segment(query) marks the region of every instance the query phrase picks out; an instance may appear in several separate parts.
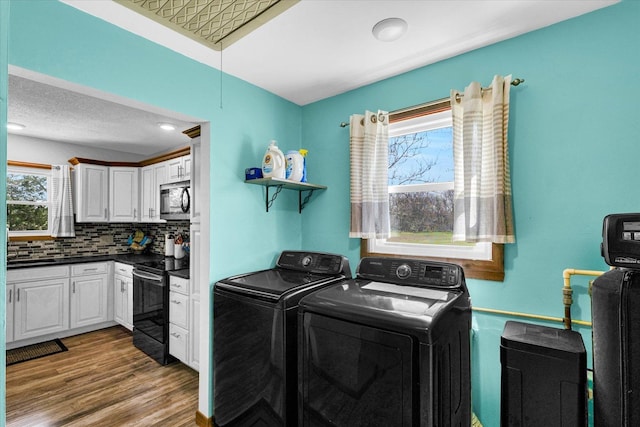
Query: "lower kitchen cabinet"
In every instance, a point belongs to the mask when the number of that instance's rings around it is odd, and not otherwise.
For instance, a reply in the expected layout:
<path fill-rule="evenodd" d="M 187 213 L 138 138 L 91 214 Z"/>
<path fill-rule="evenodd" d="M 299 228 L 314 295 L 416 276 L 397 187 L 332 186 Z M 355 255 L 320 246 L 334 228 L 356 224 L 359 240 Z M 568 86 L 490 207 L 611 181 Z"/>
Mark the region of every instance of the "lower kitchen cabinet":
<path fill-rule="evenodd" d="M 102 322 L 108 320 L 108 303 L 107 299 L 108 285 L 106 277 L 98 276 L 73 279 L 71 286 L 71 309 L 70 328 L 80 327 Z"/>
<path fill-rule="evenodd" d="M 172 355 L 184 363 L 186 363 L 188 354 L 189 332 L 185 329 L 170 323 L 169 328 L 169 342 L 170 354 Z"/>
<path fill-rule="evenodd" d="M 11 343 L 7 348 L 14 348 L 47 340 L 86 332 L 103 327 L 113 325 L 113 300 L 111 288 L 111 262 L 95 262 L 45 267 L 7 269 L 6 322 L 6 343 Z"/>
<path fill-rule="evenodd" d="M 69 328 L 69 277 L 15 284 L 14 323 L 14 340 L 17 341 L 42 335 L 65 331 Z"/>
<path fill-rule="evenodd" d="M 114 320 L 118 323 L 130 330 L 133 330 L 133 278 L 132 274 L 133 266 L 121 263 L 115 263 L 114 268 Z"/>
<path fill-rule="evenodd" d="M 198 359 L 199 343 L 199 329 L 194 329 L 194 318 L 199 317 L 199 312 L 194 313 L 193 308 L 194 296 L 190 294 L 190 279 L 169 275 L 170 294 L 169 315 L 170 328 L 169 339 L 169 353 L 195 370 L 199 369 Z M 194 347 L 196 352 L 194 355 Z M 197 308 L 199 311 L 199 304 Z"/>
<path fill-rule="evenodd" d="M 190 304 L 189 308 L 190 318 L 190 325 L 189 329 L 191 338 L 189 344 L 188 360 L 187 364 L 196 370 L 199 370 L 199 344 L 200 328 L 199 324 L 200 304 L 199 296 L 195 296 L 192 294 L 190 298 Z"/>
<path fill-rule="evenodd" d="M 15 286 L 12 284 L 6 284 L 6 304 L 5 317 L 6 321 L 5 328 L 5 342 L 12 342 L 14 339 L 14 304 Z"/>

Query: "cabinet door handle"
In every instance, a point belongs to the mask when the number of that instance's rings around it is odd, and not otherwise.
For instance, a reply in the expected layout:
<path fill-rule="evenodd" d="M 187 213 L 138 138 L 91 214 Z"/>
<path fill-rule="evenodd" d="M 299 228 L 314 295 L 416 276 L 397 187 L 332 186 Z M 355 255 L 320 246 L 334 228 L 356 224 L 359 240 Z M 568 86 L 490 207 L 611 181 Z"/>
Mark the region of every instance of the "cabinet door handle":
<path fill-rule="evenodd" d="M 134 219 L 137 218 L 137 209 L 135 208 L 134 207 L 133 214 Z"/>
<path fill-rule="evenodd" d="M 172 300 L 171 302 L 175 304 L 181 304 L 181 302 L 177 300 Z"/>
<path fill-rule="evenodd" d="M 20 300 L 20 288 L 18 288 L 17 291 L 16 302 L 19 302 Z"/>
<path fill-rule="evenodd" d="M 99 269 L 97 268 L 87 268 L 83 269 L 83 272 L 96 271 Z"/>
<path fill-rule="evenodd" d="M 149 208 L 149 218 L 153 218 L 153 209 L 151 208 Z"/>
<path fill-rule="evenodd" d="M 75 293 L 76 293 L 76 289 L 75 282 L 72 282 L 72 292 Z"/>
<path fill-rule="evenodd" d="M 175 333 L 171 333 L 172 337 L 173 335 L 174 337 L 179 339 L 180 338 L 180 334 L 173 332 Z"/>
<path fill-rule="evenodd" d="M 12 301 L 12 295 L 13 291 L 11 288 L 9 291 L 8 302 L 11 303 Z"/>

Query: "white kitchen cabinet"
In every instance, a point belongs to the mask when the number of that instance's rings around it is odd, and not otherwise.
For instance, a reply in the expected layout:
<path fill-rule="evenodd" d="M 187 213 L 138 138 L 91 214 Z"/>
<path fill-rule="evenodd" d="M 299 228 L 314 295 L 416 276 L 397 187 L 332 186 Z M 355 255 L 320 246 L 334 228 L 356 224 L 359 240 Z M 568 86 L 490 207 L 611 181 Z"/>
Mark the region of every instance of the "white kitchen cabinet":
<path fill-rule="evenodd" d="M 200 224 L 192 224 L 190 228 L 190 278 L 189 282 L 190 286 L 190 295 L 192 296 L 199 295 L 200 291 L 199 287 L 200 279 L 200 264 L 202 261 L 200 257 L 202 237 Z"/>
<path fill-rule="evenodd" d="M 200 223 L 202 214 L 201 205 L 209 202 L 209 197 L 202 191 L 204 176 L 201 166 L 202 162 L 197 160 L 202 156 L 202 147 L 199 136 L 191 140 L 190 155 L 193 160 L 190 181 L 191 192 L 192 196 L 190 208 L 191 223 Z"/>
<path fill-rule="evenodd" d="M 99 263 L 77 264 L 71 266 L 70 313 L 70 328 L 77 328 L 97 324 L 111 320 L 111 313 L 109 301 L 110 290 L 108 262 L 101 262 Z"/>
<path fill-rule="evenodd" d="M 189 328 L 190 334 L 187 364 L 194 369 L 199 371 L 199 347 L 200 325 L 199 321 L 200 315 L 200 304 L 199 295 L 192 295 L 190 298 L 190 304 L 189 308 L 190 320 Z"/>
<path fill-rule="evenodd" d="M 164 163 L 157 163 L 141 168 L 140 191 L 141 209 L 140 222 L 167 222 L 160 219 L 160 206 L 159 187 L 166 182 L 167 170 L 167 165 Z"/>
<path fill-rule="evenodd" d="M 171 355 L 172 355 L 184 363 L 187 363 L 188 357 L 189 333 L 188 331 L 172 323 L 169 326 L 169 350 Z"/>
<path fill-rule="evenodd" d="M 114 320 L 118 323 L 130 330 L 133 330 L 133 279 L 132 274 L 133 266 L 127 264 L 115 262 L 114 267 Z"/>
<path fill-rule="evenodd" d="M 199 366 L 198 362 L 199 358 L 199 329 L 197 326 L 199 312 L 193 312 L 193 303 L 194 297 L 190 294 L 191 284 L 190 286 L 191 279 L 169 275 L 169 282 L 170 289 L 169 308 L 170 333 L 169 342 L 169 350 L 171 354 L 192 368 L 198 370 Z M 199 311 L 199 302 L 195 309 Z"/>
<path fill-rule="evenodd" d="M 140 210 L 138 194 L 139 192 L 139 168 L 135 167 L 109 167 L 109 221 L 114 222 L 138 222 Z"/>
<path fill-rule="evenodd" d="M 7 343 L 14 341 L 14 309 L 15 287 L 13 284 L 6 284 L 6 307 L 5 314 L 6 318 L 5 335 L 5 340 Z"/>
<path fill-rule="evenodd" d="M 69 277 L 20 283 L 15 283 L 14 324 L 14 341 L 64 331 L 69 328 Z"/>
<path fill-rule="evenodd" d="M 74 166 L 74 177 L 76 222 L 107 222 L 109 219 L 108 213 L 109 193 L 109 168 L 105 166 L 81 163 Z"/>
<path fill-rule="evenodd" d="M 171 159 L 165 162 L 167 170 L 166 182 L 170 183 L 173 182 L 178 182 L 188 180 L 190 180 L 191 176 L 191 155 L 187 155 Z"/>
<path fill-rule="evenodd" d="M 189 313 L 188 307 L 189 303 L 189 297 L 185 295 L 181 294 L 177 292 L 171 291 L 169 299 L 169 308 L 170 322 L 176 325 L 185 329 L 189 327 L 188 317 Z"/>

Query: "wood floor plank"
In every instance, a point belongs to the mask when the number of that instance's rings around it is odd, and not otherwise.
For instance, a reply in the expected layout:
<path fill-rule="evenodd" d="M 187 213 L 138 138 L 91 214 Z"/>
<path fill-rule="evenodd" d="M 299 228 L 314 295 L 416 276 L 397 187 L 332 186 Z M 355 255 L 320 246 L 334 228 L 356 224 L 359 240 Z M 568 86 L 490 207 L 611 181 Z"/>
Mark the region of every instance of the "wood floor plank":
<path fill-rule="evenodd" d="M 133 346 L 130 331 L 120 327 L 113 327 L 61 340 L 69 351 L 9 366 L 6 372 L 6 418 L 8 427 L 43 426 L 159 426 L 186 427 L 195 425 L 198 395 L 198 373 L 179 363 L 162 366 Z"/>

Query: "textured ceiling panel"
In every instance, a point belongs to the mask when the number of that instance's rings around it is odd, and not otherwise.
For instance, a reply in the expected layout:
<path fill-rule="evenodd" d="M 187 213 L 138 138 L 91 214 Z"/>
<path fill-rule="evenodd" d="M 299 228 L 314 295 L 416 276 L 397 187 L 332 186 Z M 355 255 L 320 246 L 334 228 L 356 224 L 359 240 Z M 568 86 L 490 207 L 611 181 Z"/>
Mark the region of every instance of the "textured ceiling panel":
<path fill-rule="evenodd" d="M 216 50 L 221 50 L 248 33 L 284 11 L 300 0 L 114 0 L 119 3 L 153 20 L 212 48 Z"/>

